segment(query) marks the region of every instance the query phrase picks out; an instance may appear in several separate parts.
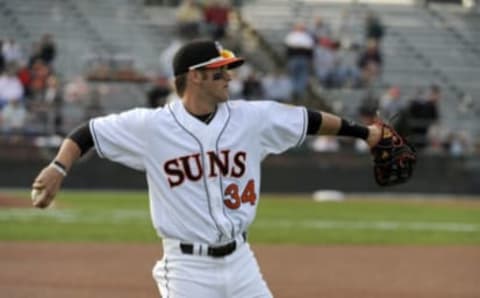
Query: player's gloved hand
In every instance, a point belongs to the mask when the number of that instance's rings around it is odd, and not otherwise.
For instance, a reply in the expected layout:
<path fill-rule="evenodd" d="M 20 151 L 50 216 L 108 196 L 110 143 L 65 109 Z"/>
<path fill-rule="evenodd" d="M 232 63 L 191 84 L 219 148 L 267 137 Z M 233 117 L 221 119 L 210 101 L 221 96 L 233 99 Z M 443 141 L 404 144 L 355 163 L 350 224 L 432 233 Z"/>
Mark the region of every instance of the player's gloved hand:
<path fill-rule="evenodd" d="M 369 144 L 374 163 L 374 176 L 377 183 L 381 186 L 388 186 L 406 182 L 411 178 L 416 160 L 416 152 L 413 146 L 410 144 L 391 127 L 378 119 L 373 125 L 369 127 L 370 133 L 367 143 Z"/>
<path fill-rule="evenodd" d="M 35 179 L 32 185 L 32 202 L 35 207 L 40 208 L 45 208 L 49 206 L 53 200 L 55 196 L 59 190 L 64 177 L 60 172 L 50 165 L 42 169 L 42 170 Z M 33 197 L 33 193 L 37 194 Z"/>

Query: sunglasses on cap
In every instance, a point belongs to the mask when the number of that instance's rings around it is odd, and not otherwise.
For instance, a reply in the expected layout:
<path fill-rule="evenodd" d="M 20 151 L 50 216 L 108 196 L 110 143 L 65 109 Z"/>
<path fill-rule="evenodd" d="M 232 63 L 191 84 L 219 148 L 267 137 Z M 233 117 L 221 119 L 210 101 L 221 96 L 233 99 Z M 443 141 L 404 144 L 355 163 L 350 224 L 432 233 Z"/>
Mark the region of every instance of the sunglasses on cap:
<path fill-rule="evenodd" d="M 193 65 L 189 67 L 189 70 L 193 70 L 206 67 L 207 66 L 211 64 L 217 63 L 223 61 L 227 59 L 235 58 L 236 57 L 234 53 L 232 51 L 225 49 L 221 49 L 219 52 L 219 56 L 211 59 L 207 61 Z"/>

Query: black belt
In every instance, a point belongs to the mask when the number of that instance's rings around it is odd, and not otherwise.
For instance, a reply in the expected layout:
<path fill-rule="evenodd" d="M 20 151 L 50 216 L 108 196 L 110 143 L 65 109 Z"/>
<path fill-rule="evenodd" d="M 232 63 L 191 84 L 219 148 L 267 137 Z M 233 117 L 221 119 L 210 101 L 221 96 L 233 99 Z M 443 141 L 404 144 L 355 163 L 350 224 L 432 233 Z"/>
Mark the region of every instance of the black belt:
<path fill-rule="evenodd" d="M 208 245 L 206 254 L 211 257 L 218 258 L 227 256 L 231 254 L 236 250 L 237 246 L 237 242 L 238 241 L 234 240 L 232 241 L 220 246 L 209 246 Z M 193 255 L 194 253 L 194 245 L 189 243 L 180 243 L 180 250 L 185 254 Z M 246 233 L 242 233 L 242 237 L 245 242 L 246 240 Z M 199 253 L 202 254 L 201 250 Z"/>

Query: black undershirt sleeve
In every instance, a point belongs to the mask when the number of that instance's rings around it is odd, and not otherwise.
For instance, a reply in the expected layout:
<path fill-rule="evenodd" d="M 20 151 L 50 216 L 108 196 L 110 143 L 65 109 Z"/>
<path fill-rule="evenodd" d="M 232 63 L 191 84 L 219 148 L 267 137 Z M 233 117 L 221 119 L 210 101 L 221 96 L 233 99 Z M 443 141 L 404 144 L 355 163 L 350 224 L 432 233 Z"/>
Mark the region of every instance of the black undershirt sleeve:
<path fill-rule="evenodd" d="M 352 121 L 349 121 L 345 119 L 341 119 L 341 126 L 337 134 L 337 135 L 341 136 L 345 136 L 359 138 L 365 140 L 369 137 L 369 132 L 368 128 L 362 125 L 357 124 Z"/>
<path fill-rule="evenodd" d="M 88 122 L 87 122 L 83 124 L 74 129 L 67 137 L 68 138 L 75 142 L 79 147 L 81 151 L 81 155 L 83 155 L 91 149 L 94 145 L 92 134 L 91 134 Z"/>
<path fill-rule="evenodd" d="M 348 121 L 342 118 L 341 121 L 341 125 L 339 130 L 337 134 L 339 136 L 345 136 L 363 139 L 365 140 L 368 138 L 369 132 L 368 128 L 362 125 L 357 124 L 351 121 Z M 317 135 L 319 131 L 322 124 L 322 114 L 316 111 L 308 109 L 307 111 L 308 115 L 308 122 L 307 135 Z"/>
<path fill-rule="evenodd" d="M 320 128 L 322 123 L 322 117 L 321 113 L 313 110 L 307 109 L 308 119 L 307 135 L 317 135 Z"/>

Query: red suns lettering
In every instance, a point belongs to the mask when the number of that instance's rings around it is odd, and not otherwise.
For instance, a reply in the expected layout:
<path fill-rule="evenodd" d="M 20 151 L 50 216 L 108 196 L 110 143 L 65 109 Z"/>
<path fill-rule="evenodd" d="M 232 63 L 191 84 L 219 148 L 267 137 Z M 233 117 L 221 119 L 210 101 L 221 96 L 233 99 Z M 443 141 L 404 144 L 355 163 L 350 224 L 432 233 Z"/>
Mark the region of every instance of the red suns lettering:
<path fill-rule="evenodd" d="M 168 177 L 168 180 L 170 187 L 174 187 L 179 185 L 183 183 L 185 177 L 180 167 L 179 160 L 177 159 L 173 159 L 168 161 L 164 164 L 164 169 Z"/>
<path fill-rule="evenodd" d="M 193 154 L 195 155 L 181 157 L 179 158 L 182 162 L 183 167 L 184 171 L 185 174 L 188 179 L 193 181 L 197 181 L 201 178 L 203 174 L 203 170 L 200 159 L 200 154 L 196 153 L 198 154 Z M 190 164 L 189 160 L 191 157 L 195 160 L 196 164 L 196 175 L 193 174 L 192 166 Z"/>
<path fill-rule="evenodd" d="M 204 166 L 202 162 L 201 154 L 197 153 L 196 154 L 183 156 L 166 161 L 164 165 L 164 170 L 167 175 L 169 184 L 172 188 L 182 184 L 186 179 L 192 181 L 198 181 L 203 177 L 204 171 Z M 245 174 L 246 168 L 246 152 L 241 151 L 236 153 L 232 158 L 229 150 L 222 150 L 220 155 L 213 151 L 208 151 L 205 160 L 208 164 L 209 177 L 217 177 L 218 175 L 227 176 L 229 175 L 236 178 L 240 178 Z"/>
<path fill-rule="evenodd" d="M 221 160 L 220 159 L 218 155 L 213 151 L 211 151 L 207 152 L 208 156 L 208 160 L 210 165 L 210 168 L 209 177 L 216 177 L 218 176 L 217 171 L 218 168 L 223 176 L 227 176 L 229 169 L 229 150 L 222 150 L 221 152 L 223 156 L 223 161 Z"/>
<path fill-rule="evenodd" d="M 245 172 L 246 154 L 245 152 L 237 152 L 234 157 L 234 162 L 235 166 L 233 167 L 232 167 L 230 175 L 233 177 L 239 178 L 239 177 L 243 176 Z"/>

